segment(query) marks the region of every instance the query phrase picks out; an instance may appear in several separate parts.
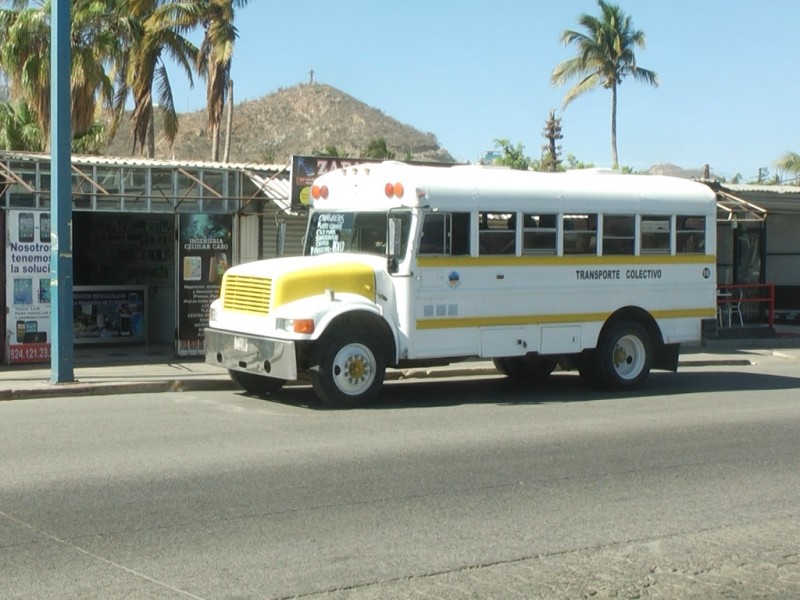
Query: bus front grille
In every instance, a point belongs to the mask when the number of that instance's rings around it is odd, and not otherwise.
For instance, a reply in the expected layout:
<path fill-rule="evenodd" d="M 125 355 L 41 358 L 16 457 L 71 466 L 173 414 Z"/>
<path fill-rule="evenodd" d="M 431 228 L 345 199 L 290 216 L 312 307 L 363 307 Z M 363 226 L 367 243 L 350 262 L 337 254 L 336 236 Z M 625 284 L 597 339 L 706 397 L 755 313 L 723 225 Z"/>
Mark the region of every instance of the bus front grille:
<path fill-rule="evenodd" d="M 223 305 L 226 310 L 230 310 L 261 315 L 269 314 L 272 286 L 272 280 L 268 278 L 248 276 L 229 275 L 225 277 L 222 291 Z"/>

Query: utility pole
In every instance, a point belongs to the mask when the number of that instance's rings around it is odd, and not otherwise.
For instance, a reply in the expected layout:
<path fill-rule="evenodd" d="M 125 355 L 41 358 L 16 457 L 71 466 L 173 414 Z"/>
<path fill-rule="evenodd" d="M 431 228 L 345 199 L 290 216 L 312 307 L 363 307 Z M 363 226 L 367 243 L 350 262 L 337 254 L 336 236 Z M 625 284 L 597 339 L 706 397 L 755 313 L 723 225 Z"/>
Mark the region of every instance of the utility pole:
<path fill-rule="evenodd" d="M 70 85 L 71 63 L 70 28 L 70 0 L 54 0 L 51 9 L 51 218 L 55 226 L 51 232 L 51 383 L 66 383 L 74 381 L 73 362 L 73 290 L 71 178 L 71 140 Z"/>

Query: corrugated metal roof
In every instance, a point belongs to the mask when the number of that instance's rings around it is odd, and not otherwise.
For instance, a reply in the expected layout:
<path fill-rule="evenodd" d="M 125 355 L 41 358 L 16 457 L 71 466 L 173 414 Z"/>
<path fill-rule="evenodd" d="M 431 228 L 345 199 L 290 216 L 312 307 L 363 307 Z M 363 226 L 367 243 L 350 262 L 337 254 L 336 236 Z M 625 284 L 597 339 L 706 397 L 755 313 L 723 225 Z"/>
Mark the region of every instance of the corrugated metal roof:
<path fill-rule="evenodd" d="M 205 161 L 168 160 L 133 157 L 116 157 L 72 154 L 71 159 L 73 164 L 80 165 L 148 167 L 208 169 L 241 171 L 245 169 L 250 169 L 255 171 L 278 172 L 285 170 L 289 171 L 290 165 L 280 164 L 240 163 L 228 163 Z M 0 160 L 12 160 L 36 162 L 47 162 L 51 160 L 50 154 L 42 153 L 28 153 L 0 151 Z"/>
<path fill-rule="evenodd" d="M 765 193 L 771 195 L 790 195 L 792 194 L 800 196 L 800 186 L 780 185 L 748 184 L 732 184 L 724 183 L 719 186 L 734 193 Z"/>
<path fill-rule="evenodd" d="M 740 184 L 720 184 L 719 189 L 724 192 L 734 195 L 765 209 L 770 215 L 777 214 L 800 214 L 800 186 L 791 186 Z"/>
<path fill-rule="evenodd" d="M 285 213 L 292 214 L 290 194 L 291 192 L 291 182 L 288 177 L 288 166 L 287 169 L 287 177 L 265 176 L 254 169 L 248 167 L 242 169 L 244 173 L 265 196 Z"/>

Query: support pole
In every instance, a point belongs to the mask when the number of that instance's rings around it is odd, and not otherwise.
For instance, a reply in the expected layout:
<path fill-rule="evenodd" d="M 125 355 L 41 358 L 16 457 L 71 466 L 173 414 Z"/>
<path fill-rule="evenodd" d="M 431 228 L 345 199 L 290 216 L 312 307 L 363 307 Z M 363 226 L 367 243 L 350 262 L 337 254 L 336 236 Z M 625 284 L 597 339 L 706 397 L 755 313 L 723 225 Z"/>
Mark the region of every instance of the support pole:
<path fill-rule="evenodd" d="M 51 318 L 52 330 L 51 353 L 51 383 L 74 382 L 73 363 L 73 272 L 72 251 L 71 154 L 70 74 L 71 68 L 70 24 L 70 0 L 54 0 L 51 9 L 51 178 L 51 220 L 55 227 L 51 231 Z"/>

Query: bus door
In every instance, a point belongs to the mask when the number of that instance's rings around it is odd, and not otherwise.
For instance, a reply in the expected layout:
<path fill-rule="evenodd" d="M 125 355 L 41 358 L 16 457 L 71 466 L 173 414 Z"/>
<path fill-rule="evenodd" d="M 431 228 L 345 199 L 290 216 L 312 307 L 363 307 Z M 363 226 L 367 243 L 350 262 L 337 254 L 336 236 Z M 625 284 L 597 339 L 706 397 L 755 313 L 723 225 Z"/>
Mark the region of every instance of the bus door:
<path fill-rule="evenodd" d="M 417 253 L 417 263 L 412 291 L 415 325 L 412 329 L 414 340 L 413 346 L 418 349 L 424 348 L 425 356 L 460 355 L 474 346 L 474 337 L 462 329 L 450 326 L 453 321 L 469 316 L 471 312 L 471 299 L 461 283 L 465 264 L 464 258 L 468 258 L 470 253 L 470 229 L 471 214 L 467 212 L 431 212 L 424 213 Z"/>

